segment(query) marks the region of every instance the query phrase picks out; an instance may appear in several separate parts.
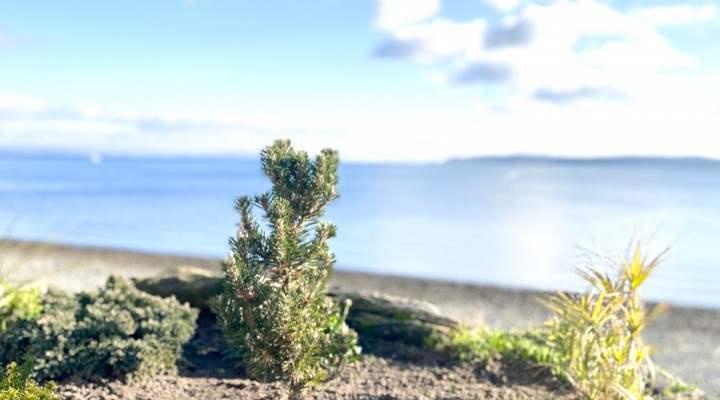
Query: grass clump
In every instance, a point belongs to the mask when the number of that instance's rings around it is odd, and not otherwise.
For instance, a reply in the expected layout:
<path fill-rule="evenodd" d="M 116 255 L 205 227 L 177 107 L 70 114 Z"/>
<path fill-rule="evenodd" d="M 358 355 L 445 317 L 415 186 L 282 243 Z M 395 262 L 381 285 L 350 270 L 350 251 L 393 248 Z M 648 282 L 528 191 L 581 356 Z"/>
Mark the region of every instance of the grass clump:
<path fill-rule="evenodd" d="M 504 359 L 523 364 L 545 368 L 555 375 L 562 376 L 562 372 L 557 367 L 559 363 L 559 355 L 548 345 L 546 337 L 542 331 L 537 329 L 519 330 L 490 330 L 482 327 L 474 330 L 465 327 L 450 334 L 434 335 L 429 342 L 430 347 L 447 355 L 452 359 L 463 362 L 484 363 L 488 362 L 499 355 Z"/>
<path fill-rule="evenodd" d="M 696 399 L 703 395 L 703 393 L 697 385 L 686 383 L 666 373 L 669 383 L 662 392 L 665 397 L 671 399 L 676 399 L 689 398 Z"/>
<path fill-rule="evenodd" d="M 648 260 L 637 245 L 630 260 L 610 261 L 613 272 L 604 273 L 592 264 L 577 270 L 578 274 L 591 285 L 583 294 L 571 295 L 559 292 L 543 301 L 557 315 L 548 324 L 548 343 L 559 356 L 559 366 L 566 377 L 580 393 L 590 399 L 643 399 L 652 395 L 651 390 L 654 385 L 655 369 L 650 357 L 650 348 L 643 342 L 641 334 L 648 318 L 644 305 L 638 297 L 638 289 L 660 262 L 660 256 Z"/>
<path fill-rule="evenodd" d="M 337 376 L 347 363 L 359 354 L 356 333 L 345 324 L 345 313 L 326 296 L 326 284 L 331 274 L 334 257 L 326 242 L 335 235 L 335 225 L 320 221 L 327 203 L 336 198 L 338 153 L 327 148 L 311 160 L 306 152 L 293 150 L 289 141 L 277 141 L 263 150 L 261 156 L 263 170 L 272 183 L 272 191 L 254 198 L 240 197 L 235 204 L 241 218 L 236 237 L 230 240 L 232 251 L 224 266 L 225 280 L 223 293 L 214 307 L 228 342 L 241 352 L 244 365 L 251 376 L 264 381 L 280 381 L 286 383 L 291 399 L 305 398 L 308 387 Z M 261 227 L 252 213 L 256 209 L 261 210 L 269 231 Z"/>
<path fill-rule="evenodd" d="M 43 385 L 39 385 L 31 377 L 31 367 L 20 367 L 14 362 L 8 365 L 4 370 L 0 370 L 0 400 L 58 400 L 61 398 L 54 393 L 55 386 L 53 382 Z"/>
<path fill-rule="evenodd" d="M 31 363 L 34 376 L 39 380 L 60 379 L 72 376 L 83 378 L 93 377 L 142 378 L 159 373 L 174 372 L 184 344 L 194 335 L 197 311 L 186 305 L 180 305 L 174 298 L 164 299 L 141 292 L 120 277 L 110 277 L 105 288 L 94 292 L 75 294 L 51 291 L 42 297 L 42 311 L 37 318 L 16 317 L 9 321 L 6 331 L 0 337 L 0 361 L 4 364 L 12 362 Z"/>

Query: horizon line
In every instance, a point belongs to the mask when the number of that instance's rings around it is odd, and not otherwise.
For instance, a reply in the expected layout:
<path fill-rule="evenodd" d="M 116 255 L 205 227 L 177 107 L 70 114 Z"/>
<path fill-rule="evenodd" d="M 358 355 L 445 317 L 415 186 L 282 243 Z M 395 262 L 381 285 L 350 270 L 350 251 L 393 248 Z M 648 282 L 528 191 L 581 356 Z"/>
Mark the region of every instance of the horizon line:
<path fill-rule="evenodd" d="M 698 155 L 641 155 L 629 154 L 607 155 L 589 155 L 585 156 L 573 155 L 556 155 L 532 153 L 509 153 L 505 154 L 481 154 L 470 156 L 452 156 L 440 160 L 432 159 L 407 161 L 401 158 L 394 160 L 370 160 L 354 159 L 343 163 L 358 164 L 443 164 L 466 163 L 489 161 L 541 162 L 584 163 L 602 162 L 665 161 L 705 162 L 720 163 L 720 158 Z M 0 156 L 20 156 L 84 158 L 94 162 L 102 162 L 105 158 L 126 159 L 149 159 L 168 160 L 172 159 L 237 160 L 254 161 L 258 156 L 255 152 L 241 153 L 237 152 L 217 153 L 195 153 L 119 152 L 87 151 L 70 149 L 0 147 Z M 340 153 L 342 163 L 342 153 Z"/>

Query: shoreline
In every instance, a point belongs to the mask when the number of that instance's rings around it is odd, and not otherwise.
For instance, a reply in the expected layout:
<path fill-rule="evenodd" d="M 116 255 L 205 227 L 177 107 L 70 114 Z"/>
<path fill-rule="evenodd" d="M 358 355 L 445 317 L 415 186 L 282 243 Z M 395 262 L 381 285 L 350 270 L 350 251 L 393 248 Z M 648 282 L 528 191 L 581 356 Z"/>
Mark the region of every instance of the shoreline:
<path fill-rule="evenodd" d="M 0 269 L 17 279 L 38 279 L 41 284 L 52 284 L 68 290 L 77 291 L 100 287 L 112 272 L 128 277 L 147 277 L 155 275 L 167 268 L 188 265 L 219 272 L 221 260 L 217 259 L 157 254 L 93 247 L 84 247 L 28 241 L 4 240 L 0 246 Z M 329 283 L 329 287 L 350 291 L 376 291 L 398 296 L 424 300 L 434 304 L 447 316 L 472 326 L 484 325 L 490 328 L 517 329 L 540 324 L 551 317 L 551 313 L 535 300 L 545 292 L 538 291 L 397 276 L 347 271 L 339 269 Z M 720 398 L 720 309 L 706 309 L 671 305 L 669 309 L 654 321 L 649 322 L 643 334 L 644 341 L 657 349 L 653 359 L 658 366 L 690 383 L 697 384 L 709 398 Z"/>

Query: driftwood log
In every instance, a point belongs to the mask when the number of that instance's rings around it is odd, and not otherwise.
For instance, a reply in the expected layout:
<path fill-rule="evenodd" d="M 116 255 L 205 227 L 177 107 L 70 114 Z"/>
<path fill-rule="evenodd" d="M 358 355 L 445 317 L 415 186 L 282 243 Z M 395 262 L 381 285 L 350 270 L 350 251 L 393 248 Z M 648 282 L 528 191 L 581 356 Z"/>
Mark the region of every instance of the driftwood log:
<path fill-rule="evenodd" d="M 347 318 L 348 325 L 357 331 L 359 335 L 380 338 L 391 341 L 401 341 L 408 344 L 423 345 L 434 332 L 447 333 L 458 329 L 459 323 L 441 315 L 440 310 L 432 304 L 424 301 L 393 296 L 375 292 L 345 292 L 337 290 L 332 290 L 327 294 L 342 306 L 349 300 L 351 304 Z M 164 297 L 175 296 L 179 301 L 188 303 L 195 308 L 209 309 L 211 300 L 222 292 L 222 277 L 214 272 L 199 268 L 183 266 L 170 269 L 155 277 L 138 279 L 133 280 L 137 288 L 148 293 Z"/>

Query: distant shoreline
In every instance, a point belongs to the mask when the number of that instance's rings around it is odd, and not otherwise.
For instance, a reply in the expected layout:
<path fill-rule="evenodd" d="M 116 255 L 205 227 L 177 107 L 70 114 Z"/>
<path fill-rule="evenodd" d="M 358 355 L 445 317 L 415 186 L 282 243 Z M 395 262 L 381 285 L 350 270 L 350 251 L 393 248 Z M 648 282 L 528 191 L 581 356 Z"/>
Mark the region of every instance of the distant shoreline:
<path fill-rule="evenodd" d="M 694 156 L 597 156 L 580 157 L 572 156 L 567 157 L 561 156 L 525 155 L 506 155 L 504 156 L 486 156 L 462 158 L 451 158 L 446 161 L 448 164 L 461 163 L 506 163 L 504 164 L 517 163 L 554 164 L 573 165 L 596 165 L 619 164 L 630 165 L 677 164 L 711 165 L 720 167 L 720 160 L 706 157 Z"/>
<path fill-rule="evenodd" d="M 714 165 L 720 167 L 720 160 L 703 156 L 669 156 L 649 155 L 591 156 L 571 156 L 528 154 L 509 154 L 505 155 L 485 155 L 465 157 L 452 157 L 444 159 L 434 159 L 406 161 L 400 160 L 387 160 L 375 161 L 363 160 L 341 161 L 341 165 L 414 165 L 437 164 L 506 163 L 569 164 L 591 165 L 596 164 L 605 165 L 614 163 L 618 164 L 647 165 L 667 163 L 678 164 Z M 53 149 L 0 148 L 0 156 L 7 157 L 42 157 L 60 159 L 86 159 L 91 163 L 93 156 L 101 156 L 101 160 L 133 160 L 164 161 L 181 160 L 226 161 L 257 162 L 257 154 L 251 153 L 184 154 L 143 153 L 141 154 L 125 153 L 64 151 Z"/>

